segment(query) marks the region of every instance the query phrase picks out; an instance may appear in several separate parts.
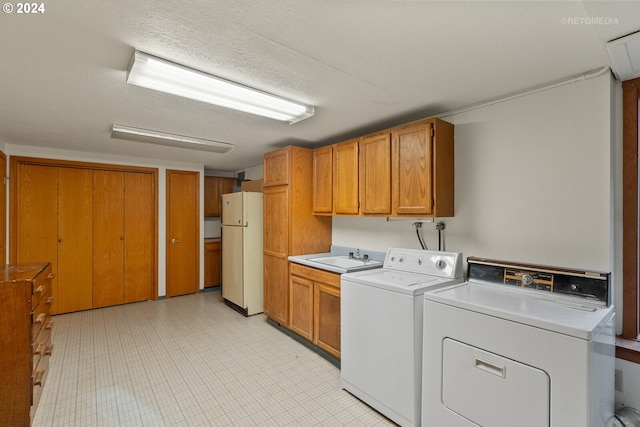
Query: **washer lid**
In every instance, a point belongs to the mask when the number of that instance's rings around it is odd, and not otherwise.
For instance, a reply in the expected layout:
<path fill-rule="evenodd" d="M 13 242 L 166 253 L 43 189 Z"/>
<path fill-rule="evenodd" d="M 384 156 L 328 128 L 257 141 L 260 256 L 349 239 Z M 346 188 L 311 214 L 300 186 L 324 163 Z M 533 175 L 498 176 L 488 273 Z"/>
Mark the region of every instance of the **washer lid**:
<path fill-rule="evenodd" d="M 344 282 L 354 282 L 364 285 L 412 295 L 418 295 L 423 293 L 428 289 L 435 287 L 441 287 L 461 282 L 463 278 L 457 279 L 444 278 L 383 268 L 368 271 L 346 274 L 342 275 L 341 281 L 344 286 Z"/>
<path fill-rule="evenodd" d="M 504 286 L 472 282 L 462 283 L 431 291 L 424 294 L 425 304 L 430 301 L 436 302 L 471 311 L 579 338 L 589 340 L 603 327 L 613 314 L 613 307 L 595 307 L 591 305 L 583 305 L 570 300 L 558 298 L 552 294 L 542 295 L 537 292 L 519 288 L 505 288 Z"/>

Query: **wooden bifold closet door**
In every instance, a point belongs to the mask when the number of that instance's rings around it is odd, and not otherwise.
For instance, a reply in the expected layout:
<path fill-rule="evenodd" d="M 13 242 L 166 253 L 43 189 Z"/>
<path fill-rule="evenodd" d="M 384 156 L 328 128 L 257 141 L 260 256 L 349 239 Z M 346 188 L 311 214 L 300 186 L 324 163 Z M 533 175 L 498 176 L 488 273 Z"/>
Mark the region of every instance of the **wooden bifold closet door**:
<path fill-rule="evenodd" d="M 151 262 L 153 229 L 152 224 L 153 185 L 150 174 L 101 170 L 95 170 L 93 177 L 94 202 L 93 219 L 93 304 L 94 308 L 152 299 L 153 285 L 153 266 Z"/>
<path fill-rule="evenodd" d="M 52 286 L 54 301 L 51 311 L 56 314 L 152 299 L 156 298 L 157 288 L 156 268 L 157 250 L 157 174 L 154 169 L 138 171 L 112 170 L 105 165 L 85 164 L 73 168 L 74 162 L 63 162 L 61 166 L 38 159 L 12 158 L 10 255 L 11 263 L 51 262 L 54 275 Z"/>

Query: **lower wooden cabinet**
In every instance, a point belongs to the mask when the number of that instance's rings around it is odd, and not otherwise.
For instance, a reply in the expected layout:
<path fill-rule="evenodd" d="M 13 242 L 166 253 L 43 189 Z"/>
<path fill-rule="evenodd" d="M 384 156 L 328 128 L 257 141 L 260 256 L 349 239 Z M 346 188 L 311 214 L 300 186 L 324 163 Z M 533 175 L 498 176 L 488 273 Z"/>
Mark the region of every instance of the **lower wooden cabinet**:
<path fill-rule="evenodd" d="M 34 417 L 48 370 L 49 358 L 52 353 L 51 332 L 53 324 L 51 317 L 51 307 L 53 302 L 52 289 L 52 269 L 50 263 L 10 264 L 0 266 L 0 373 L 0 425 L 6 426 L 29 426 Z"/>
<path fill-rule="evenodd" d="M 290 294 L 289 329 L 309 341 L 335 358 L 340 359 L 340 274 L 330 272 L 300 265 L 295 263 L 290 263 Z"/>
<path fill-rule="evenodd" d="M 213 241 L 211 242 L 205 242 L 204 249 L 205 266 L 204 267 L 204 286 L 209 287 L 216 286 L 221 284 L 221 241 Z"/>

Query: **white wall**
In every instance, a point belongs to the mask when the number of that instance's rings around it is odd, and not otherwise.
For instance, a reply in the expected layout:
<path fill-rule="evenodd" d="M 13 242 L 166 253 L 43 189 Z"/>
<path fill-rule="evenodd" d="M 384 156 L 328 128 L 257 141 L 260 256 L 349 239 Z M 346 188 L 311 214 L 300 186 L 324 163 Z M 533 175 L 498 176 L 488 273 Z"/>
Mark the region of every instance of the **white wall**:
<path fill-rule="evenodd" d="M 442 219 L 445 223 L 446 249 L 476 256 L 569 267 L 579 267 L 610 271 L 610 223 L 612 219 L 610 163 L 610 77 L 605 75 L 442 118 L 455 124 L 455 217 Z M 386 222 L 384 218 L 333 217 L 333 244 L 359 246 L 369 249 L 384 250 L 391 246 L 418 248 L 419 244 L 411 220 Z M 428 247 L 437 249 L 437 234 L 434 224 L 423 224 Z"/>
<path fill-rule="evenodd" d="M 622 274 L 620 261 L 621 225 L 621 134 L 619 84 L 613 83 L 608 72 L 601 76 L 556 87 L 442 118 L 455 124 L 455 217 L 442 219 L 445 223 L 445 250 L 462 251 L 464 255 L 559 266 L 611 271 L 616 295 L 621 295 Z M 333 244 L 383 251 L 390 247 L 420 248 L 411 220 L 387 222 L 385 218 L 333 217 Z M 618 360 L 616 365 L 623 375 L 623 392 L 616 392 L 617 404 L 640 408 L 640 365 Z M 438 241 L 434 223 L 424 223 L 423 232 L 429 249 L 437 249 Z"/>
<path fill-rule="evenodd" d="M 145 159 L 132 159 L 128 157 L 69 151 L 48 149 L 6 144 L 3 150 L 7 156 L 22 156 L 79 161 L 158 168 L 158 292 L 158 296 L 166 296 L 166 232 L 166 170 L 170 169 L 196 171 L 200 173 L 200 200 L 204 200 L 204 165 L 198 164 L 190 164 L 178 162 L 163 162 Z M 201 235 L 200 242 L 200 289 L 204 289 L 204 210 L 203 203 L 200 203 L 200 231 Z M 11 176 L 11 170 L 8 175 Z"/>

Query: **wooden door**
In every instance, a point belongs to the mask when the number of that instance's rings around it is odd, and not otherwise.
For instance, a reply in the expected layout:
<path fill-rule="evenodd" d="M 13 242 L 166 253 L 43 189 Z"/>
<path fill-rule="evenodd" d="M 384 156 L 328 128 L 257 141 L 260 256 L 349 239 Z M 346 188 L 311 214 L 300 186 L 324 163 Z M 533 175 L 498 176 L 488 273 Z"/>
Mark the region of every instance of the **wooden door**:
<path fill-rule="evenodd" d="M 360 182 L 360 191 L 361 213 L 368 215 L 391 215 L 391 133 L 384 133 L 363 138 L 360 144 L 359 168 Z"/>
<path fill-rule="evenodd" d="M 155 181 L 153 175 L 148 173 L 125 172 L 124 178 L 124 302 L 127 303 L 154 299 L 155 287 L 156 265 L 154 261 L 156 250 L 156 217 Z"/>
<path fill-rule="evenodd" d="M 93 187 L 92 170 L 60 167 L 58 169 L 58 275 L 58 313 L 63 313 L 84 310 L 92 308 L 92 211 Z M 53 211 L 49 208 L 49 215 Z"/>
<path fill-rule="evenodd" d="M 186 171 L 166 170 L 166 197 L 167 201 L 166 216 L 166 296 L 169 297 L 199 292 L 199 173 Z"/>
<path fill-rule="evenodd" d="M 15 211 L 13 229 L 15 234 L 12 240 L 14 249 L 10 254 L 12 263 L 50 262 L 54 276 L 52 283 L 52 294 L 53 298 L 52 313 L 58 313 L 58 232 L 57 202 L 58 186 L 58 172 L 56 167 L 35 165 L 13 162 L 12 167 L 12 174 L 14 178 L 12 182 L 12 197 Z"/>
<path fill-rule="evenodd" d="M 432 168 L 432 123 L 420 123 L 399 128 L 394 132 L 393 143 L 393 213 L 399 215 L 407 214 L 412 215 L 431 214 L 433 205 Z"/>
<path fill-rule="evenodd" d="M 263 196 L 264 252 L 264 313 L 274 321 L 284 326 L 288 326 L 289 300 L 289 280 L 288 267 L 289 245 L 289 186 L 265 187 Z"/>
<path fill-rule="evenodd" d="M 359 213 L 358 174 L 358 140 L 352 140 L 334 145 L 333 150 L 333 210 L 335 214 L 349 214 L 354 215 Z"/>
<path fill-rule="evenodd" d="M 333 146 L 327 146 L 313 150 L 313 210 L 314 214 L 331 214 L 333 209 L 333 183 L 332 179 L 333 157 Z"/>
<path fill-rule="evenodd" d="M 124 173 L 116 171 L 96 170 L 93 175 L 93 308 L 97 308 L 114 305 L 123 304 L 124 300 L 124 195 Z"/>

